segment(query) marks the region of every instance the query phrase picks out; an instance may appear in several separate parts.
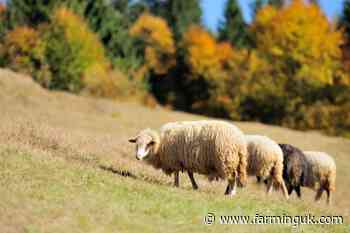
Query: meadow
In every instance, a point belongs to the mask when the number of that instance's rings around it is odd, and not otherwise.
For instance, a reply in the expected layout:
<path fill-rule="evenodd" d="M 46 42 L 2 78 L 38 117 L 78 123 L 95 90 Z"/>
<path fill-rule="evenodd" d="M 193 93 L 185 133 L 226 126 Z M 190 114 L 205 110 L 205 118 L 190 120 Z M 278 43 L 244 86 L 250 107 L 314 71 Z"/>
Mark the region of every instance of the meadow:
<path fill-rule="evenodd" d="M 266 197 L 264 187 L 257 185 L 255 179 L 250 179 L 248 187 L 238 190 L 238 194 L 232 199 L 223 195 L 226 183 L 222 182 L 209 182 L 204 178 L 196 175 L 200 187 L 200 191 L 193 191 L 186 175 L 181 175 L 180 188 L 173 188 L 172 183 L 173 179 L 135 159 L 134 147 L 128 143 L 128 138 L 135 135 L 139 130 L 147 127 L 156 128 L 166 122 L 172 121 L 205 119 L 205 117 L 167 110 L 160 107 L 148 108 L 132 102 L 118 102 L 81 96 L 60 92 L 51 92 L 42 88 L 29 77 L 16 74 L 7 70 L 0 70 L 0 104 L 1 108 L 0 121 L 0 232 L 14 233 L 21 232 L 35 233 L 48 232 L 226 232 L 292 232 L 350 232 L 349 168 L 350 140 L 338 137 L 331 137 L 315 132 L 304 132 L 257 123 L 243 122 L 235 122 L 245 133 L 255 133 L 267 135 L 279 142 L 287 142 L 300 147 L 305 150 L 318 150 L 327 152 L 335 158 L 337 165 L 337 186 L 333 206 L 327 207 L 323 198 L 321 203 L 313 203 L 314 191 L 303 189 L 304 199 L 299 201 L 294 195 L 287 202 L 278 191 L 270 197 Z M 246 215 L 253 216 L 257 213 L 265 215 L 302 215 L 310 213 L 316 216 L 327 215 L 343 215 L 345 223 L 341 225 L 303 225 L 293 229 L 290 225 L 204 225 L 203 219 L 207 212 L 231 215 Z"/>

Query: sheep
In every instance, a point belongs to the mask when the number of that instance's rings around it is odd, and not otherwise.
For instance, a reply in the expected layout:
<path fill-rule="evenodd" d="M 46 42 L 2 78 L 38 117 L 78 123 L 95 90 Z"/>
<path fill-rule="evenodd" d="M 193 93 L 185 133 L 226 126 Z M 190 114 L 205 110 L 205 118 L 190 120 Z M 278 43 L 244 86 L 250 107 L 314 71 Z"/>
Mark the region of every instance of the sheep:
<path fill-rule="evenodd" d="M 305 186 L 304 181 L 305 177 L 307 177 L 308 171 L 308 163 L 304 154 L 300 149 L 296 147 L 289 144 L 279 144 L 283 152 L 284 160 L 283 176 L 289 195 L 292 193 L 294 189 L 300 199 L 301 197 L 301 192 L 300 187 Z"/>
<path fill-rule="evenodd" d="M 187 171 L 194 187 L 198 185 L 194 185 L 193 172 L 208 176 L 209 178 L 214 177 L 228 180 L 228 185 L 224 195 L 235 195 L 236 189 L 236 178 L 240 185 L 244 186 L 246 182 L 247 150 L 246 144 L 243 133 L 234 125 L 223 121 L 207 120 L 202 121 L 182 122 L 169 123 L 161 127 L 159 134 L 156 130 L 147 129 L 143 130 L 135 137 L 129 139 L 129 142 L 136 143 L 136 158 L 139 160 L 145 160 L 145 162 L 157 169 L 160 169 L 168 175 L 175 173 L 175 182 L 180 171 Z"/>
<path fill-rule="evenodd" d="M 289 197 L 287 191 L 283 178 L 283 153 L 281 149 L 276 142 L 269 138 L 265 136 L 255 135 L 245 135 L 246 140 L 247 144 L 248 158 L 247 174 L 251 176 L 256 176 L 260 179 L 267 181 L 267 193 L 270 194 L 274 185 L 275 186 L 282 189 L 282 191 L 286 199 Z"/>
<path fill-rule="evenodd" d="M 309 172 L 305 178 L 304 182 L 304 186 L 314 189 L 318 189 L 315 197 L 315 201 L 319 201 L 322 195 L 323 191 L 327 191 L 327 204 L 331 205 L 332 194 L 335 190 L 336 174 L 336 165 L 334 159 L 328 154 L 323 152 L 309 151 L 304 151 L 305 156 L 308 163 Z"/>

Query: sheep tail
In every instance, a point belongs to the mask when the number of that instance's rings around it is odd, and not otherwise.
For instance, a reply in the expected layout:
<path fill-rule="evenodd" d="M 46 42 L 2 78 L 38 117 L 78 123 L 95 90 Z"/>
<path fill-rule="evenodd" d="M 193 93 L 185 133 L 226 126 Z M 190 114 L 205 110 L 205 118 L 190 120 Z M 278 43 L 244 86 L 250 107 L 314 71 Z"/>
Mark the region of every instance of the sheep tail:
<path fill-rule="evenodd" d="M 247 181 L 247 157 L 245 153 L 242 153 L 241 151 L 239 152 L 238 153 L 239 157 L 238 172 L 238 186 L 240 187 L 244 187 L 246 185 Z"/>

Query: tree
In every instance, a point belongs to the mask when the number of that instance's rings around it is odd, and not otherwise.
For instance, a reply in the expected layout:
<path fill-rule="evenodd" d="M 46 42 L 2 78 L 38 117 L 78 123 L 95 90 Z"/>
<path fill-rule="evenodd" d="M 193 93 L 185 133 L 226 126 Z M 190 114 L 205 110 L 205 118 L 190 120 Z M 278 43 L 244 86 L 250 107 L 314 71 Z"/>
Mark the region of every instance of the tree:
<path fill-rule="evenodd" d="M 7 3 L 8 8 L 7 15 L 9 23 L 12 28 L 18 25 L 27 25 L 31 27 L 35 27 L 39 24 L 43 22 L 47 22 L 50 20 L 50 16 L 54 7 L 62 1 L 55 0 L 41 0 L 37 1 L 29 0 L 12 0 Z"/>
<path fill-rule="evenodd" d="M 268 0 L 267 3 L 268 4 L 277 8 L 281 8 L 284 4 L 285 2 L 285 0 Z"/>
<path fill-rule="evenodd" d="M 144 0 L 149 5 L 152 12 L 153 13 L 166 19 L 174 34 L 175 41 L 180 41 L 183 35 L 192 24 L 201 25 L 201 19 L 202 13 L 199 0 L 165 0 L 167 1 L 159 0 Z"/>
<path fill-rule="evenodd" d="M 50 83 L 51 79 L 51 75 L 49 71 L 49 67 L 46 62 L 45 55 L 45 44 L 40 37 L 40 34 L 35 30 L 26 26 L 20 26 L 12 30 L 7 33 L 4 39 L 3 45 L 1 47 L 1 53 L 0 57 L 5 60 L 3 65 L 14 70 L 14 71 L 24 73 L 30 75 L 38 82 L 44 87 L 48 87 Z"/>
<path fill-rule="evenodd" d="M 261 10 L 264 6 L 268 5 L 272 6 L 276 8 L 280 8 L 285 5 L 285 0 L 254 0 L 250 5 L 252 13 L 253 18 L 255 19 L 255 17 L 259 10 Z"/>
<path fill-rule="evenodd" d="M 106 58 L 104 48 L 97 35 L 92 32 L 83 18 L 75 14 L 67 8 L 61 7 L 56 10 L 52 16 L 50 24 L 41 28 L 43 32 L 46 45 L 46 57 L 53 75 L 49 88 L 56 89 L 65 90 L 73 92 L 78 92 L 84 88 L 92 89 L 100 84 L 108 71 L 110 64 Z"/>
<path fill-rule="evenodd" d="M 165 74 L 169 69 L 175 65 L 176 61 L 174 58 L 175 52 L 175 47 L 172 33 L 167 24 L 162 18 L 158 17 L 145 13 L 139 17 L 139 18 L 130 29 L 130 33 L 131 35 L 140 39 L 146 44 L 145 52 L 146 66 L 145 68 L 150 71 L 151 70 L 157 74 Z"/>
<path fill-rule="evenodd" d="M 253 1 L 251 4 L 250 2 L 250 6 L 252 14 L 252 17 L 254 20 L 258 12 L 265 4 L 265 0 L 257 0 Z"/>
<path fill-rule="evenodd" d="M 294 81 L 301 80 L 318 85 L 331 84 L 333 83 L 340 66 L 341 53 L 339 48 L 342 42 L 342 35 L 340 31 L 335 30 L 318 6 L 314 5 L 310 5 L 301 0 L 294 0 L 291 4 L 284 8 L 277 10 L 270 6 L 266 6 L 260 11 L 259 11 L 253 26 L 254 35 L 256 36 L 256 42 L 257 48 L 261 55 L 265 57 L 275 64 L 276 69 L 280 69 L 289 79 Z"/>
<path fill-rule="evenodd" d="M 339 21 L 339 26 L 344 29 L 345 34 L 347 38 L 350 38 L 350 1 L 348 0 L 347 0 L 343 2 L 343 11 Z"/>
<path fill-rule="evenodd" d="M 221 23 L 219 30 L 219 36 L 220 40 L 225 40 L 231 42 L 232 45 L 239 48 L 245 47 L 249 44 L 248 37 L 247 26 L 243 18 L 242 12 L 238 3 L 236 0 L 228 0 L 226 4 L 225 13 L 224 12 L 225 21 Z"/>
<path fill-rule="evenodd" d="M 97 32 L 106 49 L 107 54 L 114 64 L 125 70 L 134 69 L 138 67 L 142 61 L 142 58 L 141 54 L 143 47 L 138 44 L 128 33 L 130 25 L 134 22 L 130 20 L 128 0 L 118 1 L 90 0 L 85 0 L 85 7 L 82 13 L 89 23 L 89 24 L 93 31 Z"/>
<path fill-rule="evenodd" d="M 7 22 L 6 17 L 6 9 L 5 5 L 0 3 L 0 40 L 1 42 L 4 37 L 6 33 L 7 27 L 6 20 Z"/>

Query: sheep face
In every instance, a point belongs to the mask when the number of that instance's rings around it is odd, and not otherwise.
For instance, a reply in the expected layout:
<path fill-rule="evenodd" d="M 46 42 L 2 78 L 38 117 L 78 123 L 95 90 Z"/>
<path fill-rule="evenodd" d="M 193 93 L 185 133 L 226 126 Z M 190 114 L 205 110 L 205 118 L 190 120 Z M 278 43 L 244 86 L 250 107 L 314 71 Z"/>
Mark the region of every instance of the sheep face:
<path fill-rule="evenodd" d="M 152 136 L 146 133 L 142 133 L 142 131 L 139 135 L 134 138 L 129 139 L 129 142 L 137 144 L 136 145 L 136 159 L 141 160 L 143 160 L 149 157 L 150 154 L 152 154 L 154 148 L 155 142 Z"/>

